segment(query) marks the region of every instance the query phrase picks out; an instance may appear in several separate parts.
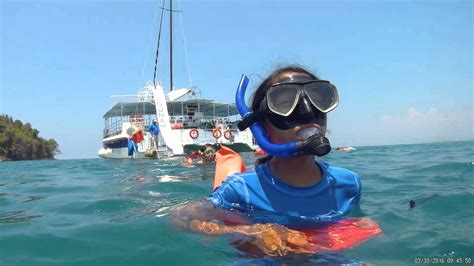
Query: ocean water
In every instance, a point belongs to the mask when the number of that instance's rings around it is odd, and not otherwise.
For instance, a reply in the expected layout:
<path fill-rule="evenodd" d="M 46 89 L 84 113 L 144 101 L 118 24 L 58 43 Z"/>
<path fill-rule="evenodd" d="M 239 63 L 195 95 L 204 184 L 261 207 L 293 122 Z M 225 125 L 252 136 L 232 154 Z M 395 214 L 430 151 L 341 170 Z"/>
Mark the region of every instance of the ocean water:
<path fill-rule="evenodd" d="M 375 265 L 397 265 L 426 264 L 428 258 L 433 262 L 444 260 L 446 264 L 466 265 L 474 256 L 474 141 L 429 144 L 362 147 L 351 153 L 332 153 L 323 160 L 353 170 L 361 176 L 363 191 L 361 206 L 362 214 L 376 221 L 383 230 L 383 234 L 348 250 L 336 253 L 282 257 L 250 257 L 237 250 L 230 244 L 227 236 L 209 236 L 180 231 L 174 226 L 169 215 L 178 204 L 205 198 L 211 191 L 214 166 L 210 165 L 189 168 L 181 166 L 182 158 L 163 161 L 151 160 L 107 160 L 101 159 L 5 162 L 0 163 L 0 265 L 248 265 L 336 265 L 345 261 L 358 261 Z M 257 158 L 250 154 L 244 154 L 248 166 Z M 417 207 L 409 210 L 409 200 L 415 200 Z"/>

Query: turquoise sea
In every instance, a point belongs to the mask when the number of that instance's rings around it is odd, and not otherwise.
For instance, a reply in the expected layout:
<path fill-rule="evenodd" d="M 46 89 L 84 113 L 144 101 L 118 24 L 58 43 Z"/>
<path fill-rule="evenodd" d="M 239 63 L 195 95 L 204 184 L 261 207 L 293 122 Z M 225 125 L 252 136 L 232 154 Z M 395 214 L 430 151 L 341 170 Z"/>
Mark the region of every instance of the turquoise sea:
<path fill-rule="evenodd" d="M 333 164 L 348 168 L 360 174 L 363 187 L 361 210 L 362 214 L 378 222 L 384 233 L 358 246 L 340 253 L 282 257 L 250 257 L 237 250 L 230 244 L 227 236 L 207 236 L 177 230 L 170 219 L 170 213 L 177 204 L 205 198 L 211 191 L 214 165 L 186 168 L 181 165 L 182 158 L 166 160 L 109 160 L 99 159 L 5 162 L 0 162 L 0 265 L 248 265 L 333 265 L 347 261 L 361 261 L 368 264 L 383 265 L 440 264 L 442 258 L 447 265 L 466 265 L 474 256 L 474 141 L 427 144 L 362 147 L 351 153 L 338 153 L 334 151 L 323 159 Z M 244 154 L 248 166 L 257 158 L 250 154 Z M 409 200 L 415 200 L 417 207 L 409 209 Z"/>

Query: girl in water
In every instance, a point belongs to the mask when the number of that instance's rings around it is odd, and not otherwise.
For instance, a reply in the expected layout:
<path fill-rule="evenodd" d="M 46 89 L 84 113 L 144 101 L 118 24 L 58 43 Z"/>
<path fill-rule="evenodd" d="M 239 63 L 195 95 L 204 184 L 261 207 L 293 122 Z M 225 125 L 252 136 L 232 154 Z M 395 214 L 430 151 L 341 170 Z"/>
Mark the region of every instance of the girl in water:
<path fill-rule="evenodd" d="M 281 255 L 295 253 L 312 253 L 319 249 L 319 245 L 308 240 L 300 230 L 339 220 L 359 203 L 361 195 L 361 185 L 358 175 L 348 170 L 315 160 L 316 156 L 320 157 L 326 155 L 331 149 L 325 134 L 327 127 L 327 113 L 337 107 L 339 101 L 336 87 L 329 82 L 318 79 L 315 75 L 298 66 L 289 66 L 274 71 L 259 85 L 254 94 L 250 112 L 245 115 L 238 128 L 242 130 L 250 126 L 259 146 L 267 152 L 268 156 L 257 161 L 255 169 L 240 173 L 231 174 L 215 189 L 206 202 L 200 202 L 181 206 L 175 211 L 173 216 L 178 225 L 185 229 L 210 234 L 238 234 L 252 237 L 249 243 L 269 255 Z M 240 102 L 236 102 L 240 110 L 247 110 L 243 98 L 246 84 L 243 78 L 239 89 L 243 91 Z"/>

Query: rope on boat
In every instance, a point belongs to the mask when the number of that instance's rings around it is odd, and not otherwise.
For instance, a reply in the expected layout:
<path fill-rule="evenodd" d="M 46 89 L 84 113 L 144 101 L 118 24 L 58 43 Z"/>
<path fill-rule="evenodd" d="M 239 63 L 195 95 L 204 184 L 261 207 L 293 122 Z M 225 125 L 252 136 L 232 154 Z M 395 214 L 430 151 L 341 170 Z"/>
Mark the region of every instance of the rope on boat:
<path fill-rule="evenodd" d="M 157 43 L 157 47 L 155 59 L 154 73 L 153 78 L 153 84 L 155 90 L 156 88 L 156 79 L 158 63 L 159 53 L 159 49 L 161 36 L 162 28 L 162 23 L 164 15 L 165 7 L 165 0 L 163 0 L 162 4 L 161 13 L 160 23 L 159 30 L 158 38 Z"/>
<path fill-rule="evenodd" d="M 181 27 L 183 38 L 184 49 L 185 55 L 187 72 L 190 84 L 190 87 L 193 88 L 193 80 L 192 82 L 190 67 L 188 54 L 187 49 L 186 40 L 184 30 L 183 16 L 181 11 L 180 17 L 181 23 Z M 180 0 L 178 1 L 179 9 L 179 10 L 183 10 L 181 6 L 181 2 Z"/>
<path fill-rule="evenodd" d="M 147 66 L 148 57 L 150 52 L 151 40 L 154 31 L 153 30 L 153 29 L 156 23 L 157 15 L 160 8 L 159 4 L 158 6 L 157 4 L 156 10 L 154 14 L 152 28 L 151 26 L 150 31 L 147 40 L 148 45 L 146 49 L 145 58 L 143 66 L 142 71 L 140 82 L 140 84 L 143 84 L 144 77 L 144 73 Z"/>

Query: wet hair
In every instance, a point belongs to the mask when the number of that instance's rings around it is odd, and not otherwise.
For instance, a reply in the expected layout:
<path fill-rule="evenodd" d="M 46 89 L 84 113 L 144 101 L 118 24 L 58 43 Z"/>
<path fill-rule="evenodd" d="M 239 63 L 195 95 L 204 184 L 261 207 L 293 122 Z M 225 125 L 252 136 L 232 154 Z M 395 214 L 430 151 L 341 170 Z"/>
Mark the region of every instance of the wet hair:
<path fill-rule="evenodd" d="M 260 106 L 261 103 L 266 95 L 267 90 L 274 84 L 280 81 L 280 76 L 285 73 L 291 73 L 291 72 L 307 74 L 315 80 L 319 80 L 319 78 L 314 74 L 305 69 L 301 66 L 297 65 L 288 65 L 290 66 L 285 66 L 277 69 L 272 72 L 269 76 L 262 81 L 260 85 L 256 88 L 254 93 L 252 97 L 251 106 L 251 110 L 257 110 Z M 270 160 L 273 156 L 268 155 L 264 157 L 257 159 L 255 163 L 256 166 L 265 163 Z"/>

